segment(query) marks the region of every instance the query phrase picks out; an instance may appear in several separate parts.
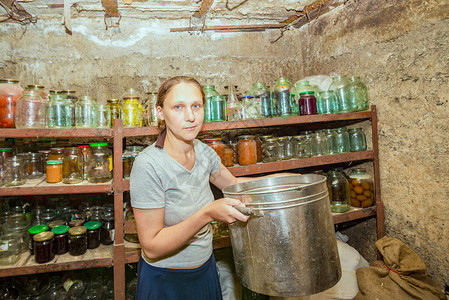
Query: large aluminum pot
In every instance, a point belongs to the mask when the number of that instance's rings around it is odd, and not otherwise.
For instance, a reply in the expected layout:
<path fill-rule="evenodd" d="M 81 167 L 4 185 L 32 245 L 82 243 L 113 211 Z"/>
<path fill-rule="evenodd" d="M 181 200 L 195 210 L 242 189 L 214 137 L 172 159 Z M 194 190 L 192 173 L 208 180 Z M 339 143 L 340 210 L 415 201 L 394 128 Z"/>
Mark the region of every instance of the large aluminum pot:
<path fill-rule="evenodd" d="M 266 295 L 284 297 L 295 297 L 313 294 L 326 290 L 336 284 L 342 275 L 325 176 L 313 174 L 306 174 L 268 178 L 236 184 L 223 189 L 224 197 L 239 199 L 246 207 L 242 210 L 251 215 L 248 222 L 236 222 L 230 226 L 232 247 L 237 275 L 244 286 L 253 291 Z"/>

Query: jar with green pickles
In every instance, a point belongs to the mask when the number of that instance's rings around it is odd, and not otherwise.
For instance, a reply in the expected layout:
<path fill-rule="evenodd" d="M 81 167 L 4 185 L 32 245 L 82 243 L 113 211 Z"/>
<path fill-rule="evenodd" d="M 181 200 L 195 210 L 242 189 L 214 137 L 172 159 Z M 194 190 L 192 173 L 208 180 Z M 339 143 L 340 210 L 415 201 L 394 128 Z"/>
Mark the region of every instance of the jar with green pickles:
<path fill-rule="evenodd" d="M 139 101 L 141 97 L 124 97 L 124 103 L 123 103 L 121 112 L 123 121 L 123 127 L 138 127 L 142 126 L 142 109 L 143 109 Z"/>

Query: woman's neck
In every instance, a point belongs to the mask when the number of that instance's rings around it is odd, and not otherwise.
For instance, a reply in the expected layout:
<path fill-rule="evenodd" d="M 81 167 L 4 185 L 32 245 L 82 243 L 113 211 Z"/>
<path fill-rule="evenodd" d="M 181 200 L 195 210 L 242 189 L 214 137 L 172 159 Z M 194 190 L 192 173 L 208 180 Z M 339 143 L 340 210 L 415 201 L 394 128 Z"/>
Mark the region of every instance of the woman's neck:
<path fill-rule="evenodd" d="M 184 141 L 177 138 L 167 129 L 167 134 L 165 139 L 164 148 L 169 155 L 189 170 L 193 168 L 195 161 L 194 141 Z"/>

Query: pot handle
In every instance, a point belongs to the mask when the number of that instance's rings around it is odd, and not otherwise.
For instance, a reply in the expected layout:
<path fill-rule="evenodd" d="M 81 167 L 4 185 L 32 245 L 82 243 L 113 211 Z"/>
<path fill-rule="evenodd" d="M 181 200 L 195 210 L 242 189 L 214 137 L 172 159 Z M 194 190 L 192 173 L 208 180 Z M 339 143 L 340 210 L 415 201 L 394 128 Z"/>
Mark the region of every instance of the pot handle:
<path fill-rule="evenodd" d="M 242 206 L 232 206 L 241 213 L 247 216 L 251 216 L 262 217 L 263 215 L 264 214 L 260 211 L 255 211 L 251 208 Z"/>

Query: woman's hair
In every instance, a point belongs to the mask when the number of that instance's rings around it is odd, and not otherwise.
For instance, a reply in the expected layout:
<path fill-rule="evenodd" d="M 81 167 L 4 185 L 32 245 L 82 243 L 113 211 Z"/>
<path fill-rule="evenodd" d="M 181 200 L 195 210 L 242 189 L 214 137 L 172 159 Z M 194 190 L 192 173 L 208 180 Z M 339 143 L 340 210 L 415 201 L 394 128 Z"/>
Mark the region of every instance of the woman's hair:
<path fill-rule="evenodd" d="M 160 86 L 157 97 L 156 107 L 163 107 L 165 100 L 172 89 L 178 84 L 183 83 L 192 84 L 196 86 L 200 91 L 202 96 L 203 106 L 205 102 L 205 95 L 201 85 L 197 80 L 192 77 L 184 76 L 177 76 L 171 78 L 167 80 Z M 165 126 L 165 121 L 158 119 L 158 127 L 161 131 Z"/>

